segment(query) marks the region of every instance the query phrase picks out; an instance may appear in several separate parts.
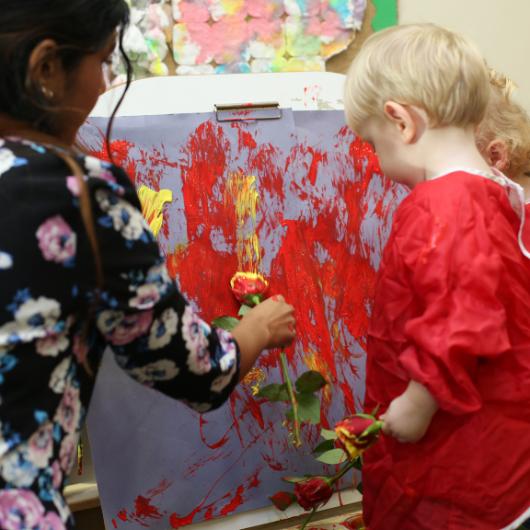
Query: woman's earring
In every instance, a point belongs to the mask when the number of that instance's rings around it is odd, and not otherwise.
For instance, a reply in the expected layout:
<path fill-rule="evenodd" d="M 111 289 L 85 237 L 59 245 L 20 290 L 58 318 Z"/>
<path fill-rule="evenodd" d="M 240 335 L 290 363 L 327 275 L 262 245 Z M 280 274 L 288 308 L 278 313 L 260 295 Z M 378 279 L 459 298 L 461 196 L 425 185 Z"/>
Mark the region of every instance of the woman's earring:
<path fill-rule="evenodd" d="M 51 100 L 52 100 L 54 96 L 54 92 L 51 90 L 42 85 L 40 88 L 42 93 L 46 99 Z"/>

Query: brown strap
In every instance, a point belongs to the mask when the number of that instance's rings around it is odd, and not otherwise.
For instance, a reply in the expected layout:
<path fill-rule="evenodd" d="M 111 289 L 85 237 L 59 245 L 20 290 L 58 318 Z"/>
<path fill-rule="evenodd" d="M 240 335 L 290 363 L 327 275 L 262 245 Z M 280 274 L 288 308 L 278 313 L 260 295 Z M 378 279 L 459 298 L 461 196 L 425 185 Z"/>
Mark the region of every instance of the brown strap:
<path fill-rule="evenodd" d="M 92 251 L 95 267 L 96 285 L 98 289 L 102 289 L 104 279 L 101 255 L 97 239 L 94 220 L 88 188 L 85 181 L 85 176 L 80 166 L 74 158 L 66 153 L 54 150 L 57 155 L 66 163 L 77 180 L 79 184 L 80 194 L 80 211 L 83 222 Z"/>

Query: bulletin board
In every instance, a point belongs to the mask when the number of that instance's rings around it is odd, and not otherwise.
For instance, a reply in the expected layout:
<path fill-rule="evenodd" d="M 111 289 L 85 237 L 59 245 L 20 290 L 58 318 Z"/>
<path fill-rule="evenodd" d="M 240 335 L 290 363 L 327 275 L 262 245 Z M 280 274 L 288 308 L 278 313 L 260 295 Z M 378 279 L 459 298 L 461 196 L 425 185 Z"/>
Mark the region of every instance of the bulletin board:
<path fill-rule="evenodd" d="M 129 0 L 132 8 L 131 24 L 124 38 L 125 49 L 132 60 L 135 79 L 154 76 L 226 73 L 251 73 L 301 71 L 328 71 L 344 73 L 360 45 L 372 32 L 397 24 L 397 0 Z M 124 67 L 117 52 L 112 68 L 112 76 L 117 76 L 117 82 L 123 81 Z"/>

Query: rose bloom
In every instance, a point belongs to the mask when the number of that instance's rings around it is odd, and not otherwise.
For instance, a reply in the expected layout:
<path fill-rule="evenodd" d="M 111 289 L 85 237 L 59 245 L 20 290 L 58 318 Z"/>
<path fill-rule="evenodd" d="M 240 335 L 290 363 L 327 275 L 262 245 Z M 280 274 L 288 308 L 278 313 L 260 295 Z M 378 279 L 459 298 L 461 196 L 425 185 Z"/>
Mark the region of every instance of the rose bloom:
<path fill-rule="evenodd" d="M 299 505 L 306 510 L 310 510 L 326 503 L 331 498 L 333 491 L 328 478 L 318 476 L 316 477 L 312 477 L 295 484 L 294 493 Z"/>
<path fill-rule="evenodd" d="M 351 459 L 354 459 L 377 440 L 380 430 L 364 435 L 365 431 L 374 424 L 376 418 L 366 418 L 358 415 L 346 418 L 336 424 L 335 431 L 338 437 L 338 445 L 347 452 Z"/>
<path fill-rule="evenodd" d="M 234 295 L 239 302 L 244 303 L 248 302 L 248 297 L 253 296 L 261 296 L 268 290 L 268 282 L 262 275 L 250 272 L 237 272 L 232 278 L 230 282 L 231 288 Z"/>

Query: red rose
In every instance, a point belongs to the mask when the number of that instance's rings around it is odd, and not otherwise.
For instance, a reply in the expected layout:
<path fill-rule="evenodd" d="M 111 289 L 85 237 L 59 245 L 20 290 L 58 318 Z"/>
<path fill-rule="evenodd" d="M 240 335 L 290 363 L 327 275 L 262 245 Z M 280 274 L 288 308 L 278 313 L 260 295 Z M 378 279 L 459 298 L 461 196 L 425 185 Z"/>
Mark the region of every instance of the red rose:
<path fill-rule="evenodd" d="M 290 492 L 280 491 L 269 497 L 272 502 L 278 509 L 283 511 L 287 509 L 292 503 L 296 501 L 296 497 Z"/>
<path fill-rule="evenodd" d="M 295 484 L 294 493 L 299 505 L 306 510 L 310 510 L 326 503 L 331 497 L 333 493 L 333 490 L 328 479 L 324 477 L 312 477 Z"/>
<path fill-rule="evenodd" d="M 268 282 L 262 275 L 250 272 L 237 272 L 232 278 L 230 282 L 233 294 L 239 302 L 251 305 L 256 305 L 268 288 Z"/>
<path fill-rule="evenodd" d="M 354 459 L 377 440 L 382 424 L 373 417 L 365 415 L 354 415 L 343 420 L 335 425 L 335 431 L 338 437 L 338 444 L 347 452 L 351 459 Z"/>

